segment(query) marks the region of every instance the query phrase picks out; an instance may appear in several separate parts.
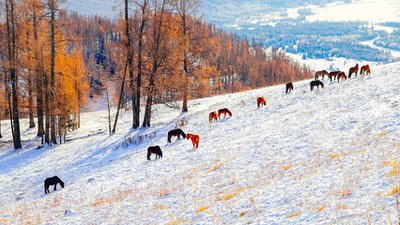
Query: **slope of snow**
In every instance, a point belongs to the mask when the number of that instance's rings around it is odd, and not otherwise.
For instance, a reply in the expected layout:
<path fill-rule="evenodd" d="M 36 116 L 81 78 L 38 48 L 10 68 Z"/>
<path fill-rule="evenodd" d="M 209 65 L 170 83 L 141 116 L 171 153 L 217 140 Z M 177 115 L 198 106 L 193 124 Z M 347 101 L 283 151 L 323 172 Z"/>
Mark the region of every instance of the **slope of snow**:
<path fill-rule="evenodd" d="M 394 180 L 387 175 L 390 169 L 386 162 L 392 157 L 398 159 L 400 128 L 400 63 L 372 67 L 372 74 L 338 83 L 325 80 L 326 88 L 315 92 L 309 92 L 309 81 L 296 82 L 294 92 L 287 96 L 282 85 L 245 92 L 190 101 L 190 113 L 183 114 L 178 110 L 156 106 L 153 127 L 148 129 L 130 130 L 130 112 L 125 112 L 116 135 L 109 137 L 107 133 L 107 111 L 88 112 L 82 115 L 82 128 L 70 134 L 69 141 L 65 144 L 36 149 L 35 131 L 24 128 L 24 149 L 15 153 L 9 144 L 1 143 L 0 156 L 0 223 L 11 224 L 131 224 L 330 224 L 396 224 L 395 198 L 389 194 L 394 187 Z M 175 127 L 175 122 L 184 117 L 189 123 L 182 130 L 201 135 L 200 145 L 198 151 L 193 151 L 191 141 L 180 140 L 167 144 L 166 132 Z M 43 179 L 56 175 L 64 180 L 66 185 L 64 189 L 45 195 L 43 189 Z M 233 116 L 208 124 L 208 113 L 225 107 L 232 109 Z M 163 151 L 163 159 L 146 161 L 146 150 L 149 145 L 160 145 Z M 143 144 L 123 146 L 128 137 L 155 133 L 156 137 L 145 139 Z M 268 106 L 257 109 L 255 100 L 257 96 L 266 96 Z M 7 140 L 10 136 L 8 121 L 1 122 Z"/>

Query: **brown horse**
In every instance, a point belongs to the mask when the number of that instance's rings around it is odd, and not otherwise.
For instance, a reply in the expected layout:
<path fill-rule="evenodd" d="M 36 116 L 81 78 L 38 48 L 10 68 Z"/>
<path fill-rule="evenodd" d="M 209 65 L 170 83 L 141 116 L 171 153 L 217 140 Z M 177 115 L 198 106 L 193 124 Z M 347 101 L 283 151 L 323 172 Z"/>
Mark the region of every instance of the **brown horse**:
<path fill-rule="evenodd" d="M 257 100 L 257 107 L 259 108 L 261 104 L 262 107 L 262 105 L 266 106 L 266 99 L 265 101 L 264 97 L 258 97 Z"/>
<path fill-rule="evenodd" d="M 322 71 L 317 71 L 315 74 L 315 80 L 316 80 L 321 76 L 323 80 L 324 78 L 324 76 L 327 75 L 328 77 L 329 73 L 325 70 L 320 70 Z"/>
<path fill-rule="evenodd" d="M 330 80 L 331 82 L 332 80 L 332 76 L 334 79 L 335 80 L 337 76 L 341 71 L 333 71 L 329 73 L 328 76 Z"/>
<path fill-rule="evenodd" d="M 293 91 L 293 86 L 292 82 L 290 82 L 286 84 L 286 93 L 288 93 L 292 91 Z"/>
<path fill-rule="evenodd" d="M 162 152 L 160 146 L 156 145 L 158 146 L 152 146 L 148 147 L 147 156 L 147 160 L 151 160 L 150 155 L 151 157 L 152 152 L 154 154 L 156 154 L 156 158 L 154 159 L 161 158 L 162 158 Z"/>
<path fill-rule="evenodd" d="M 338 84 L 340 79 L 341 78 L 347 80 L 347 77 L 344 72 L 340 72 L 341 73 L 338 73 L 337 78 Z"/>
<path fill-rule="evenodd" d="M 324 87 L 323 81 L 322 83 L 320 80 L 314 80 L 316 81 L 311 81 L 310 84 L 310 89 L 312 92 L 315 86 L 318 88 L 319 91 L 319 87 L 320 85 L 323 89 Z"/>
<path fill-rule="evenodd" d="M 356 66 L 352 67 L 349 69 L 349 73 L 348 78 L 351 78 L 351 75 L 354 73 L 357 78 L 357 74 L 359 69 L 358 63 L 356 63 Z"/>
<path fill-rule="evenodd" d="M 218 112 L 218 117 L 220 120 L 220 115 L 223 114 L 225 119 L 226 115 L 226 113 L 227 115 L 228 113 L 231 118 L 232 114 L 230 110 L 226 108 L 222 108 L 224 109 L 219 109 Z"/>
<path fill-rule="evenodd" d="M 212 123 L 213 120 L 217 121 L 218 120 L 218 116 L 216 112 L 214 111 L 215 112 L 210 112 L 209 115 L 209 123 Z"/>
<path fill-rule="evenodd" d="M 187 135 L 187 139 L 189 139 L 190 138 L 192 142 L 194 150 L 195 149 L 197 149 L 199 144 L 200 139 L 199 135 L 195 135 L 195 134 L 188 133 Z"/>
<path fill-rule="evenodd" d="M 370 71 L 370 68 L 368 64 L 363 66 L 362 66 L 360 70 L 360 75 L 368 74 L 372 73 Z"/>

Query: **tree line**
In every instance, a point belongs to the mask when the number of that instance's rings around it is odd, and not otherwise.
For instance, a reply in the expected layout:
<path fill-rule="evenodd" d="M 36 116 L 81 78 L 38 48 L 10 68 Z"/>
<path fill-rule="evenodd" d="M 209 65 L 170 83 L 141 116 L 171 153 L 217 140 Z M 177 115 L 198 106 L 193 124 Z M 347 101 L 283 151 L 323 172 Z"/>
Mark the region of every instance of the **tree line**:
<path fill-rule="evenodd" d="M 113 120 L 109 111 L 109 130 L 111 134 L 116 132 L 118 120 L 122 107 L 129 107 L 132 114 L 132 128 L 150 127 L 154 104 L 166 104 L 172 107 L 179 101 L 182 112 L 187 112 L 189 99 L 240 91 L 304 79 L 311 76 L 309 69 L 293 61 L 282 53 L 274 50 L 268 54 L 260 43 L 240 39 L 203 21 L 197 14 L 200 4 L 198 0 L 120 0 L 123 9 L 119 18 L 114 20 L 99 16 L 82 16 L 73 12 L 67 13 L 60 8 L 61 0 L 0 0 L 0 31 L 0 120 L 9 120 L 15 149 L 22 149 L 20 118 L 29 119 L 29 128 L 37 128 L 37 135 L 43 144 L 55 144 L 64 142 L 67 132 L 80 127 L 80 111 L 90 97 L 107 96 L 108 105 L 116 105 L 116 112 Z M 140 118 L 140 110 L 144 110 L 144 117 Z"/>

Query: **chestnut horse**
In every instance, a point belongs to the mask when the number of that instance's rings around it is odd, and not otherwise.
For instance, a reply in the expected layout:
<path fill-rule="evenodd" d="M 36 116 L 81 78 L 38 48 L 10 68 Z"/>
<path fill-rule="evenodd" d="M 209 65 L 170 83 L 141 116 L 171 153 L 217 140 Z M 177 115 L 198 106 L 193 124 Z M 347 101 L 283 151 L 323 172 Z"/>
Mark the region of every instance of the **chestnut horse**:
<path fill-rule="evenodd" d="M 258 97 L 257 100 L 257 107 L 259 108 L 261 104 L 262 107 L 262 105 L 266 106 L 266 99 L 265 101 L 264 97 Z"/>
<path fill-rule="evenodd" d="M 161 158 L 162 158 L 162 150 L 161 150 L 160 146 L 156 145 L 158 146 L 152 146 L 148 147 L 147 156 L 147 160 L 151 160 L 151 158 L 150 157 L 152 153 L 155 154 L 156 154 L 156 158 L 154 159 Z"/>
<path fill-rule="evenodd" d="M 319 87 L 320 85 L 323 89 L 324 87 L 323 81 L 322 83 L 320 80 L 314 80 L 316 81 L 311 81 L 310 84 L 310 89 L 312 92 L 315 86 L 318 88 L 319 91 Z"/>
<path fill-rule="evenodd" d="M 199 135 L 195 135 L 195 134 L 188 133 L 187 135 L 187 139 L 189 139 L 190 138 L 192 142 L 194 150 L 195 149 L 197 149 L 199 144 L 200 139 Z"/>
<path fill-rule="evenodd" d="M 337 78 L 338 84 L 340 79 L 341 78 L 345 78 L 343 79 L 347 80 L 347 77 L 344 72 L 340 72 L 339 74 L 338 72 Z"/>
<path fill-rule="evenodd" d="M 214 111 L 215 112 L 210 112 L 209 115 L 209 123 L 212 123 L 213 120 L 217 121 L 218 120 L 218 116 L 216 112 Z"/>
<path fill-rule="evenodd" d="M 354 72 L 356 77 L 357 77 L 357 75 L 359 68 L 358 64 L 357 62 L 355 67 L 351 67 L 349 70 L 349 73 L 348 78 L 351 78 L 351 76 Z"/>
<path fill-rule="evenodd" d="M 45 194 L 48 194 L 49 192 L 49 187 L 50 185 L 54 185 L 54 191 L 58 190 L 56 188 L 57 184 L 60 184 L 61 187 L 64 188 L 64 183 L 59 177 L 55 176 L 48 178 L 45 179 L 44 184 L 44 188 Z"/>
<path fill-rule="evenodd" d="M 328 77 L 329 73 L 325 70 L 320 70 L 322 71 L 317 71 L 315 74 L 315 79 L 316 81 L 319 77 L 320 76 L 321 76 L 323 80 L 324 78 L 324 76 L 327 75 Z"/>
<path fill-rule="evenodd" d="M 369 74 L 370 74 L 370 68 L 368 64 L 363 66 L 362 66 L 360 70 L 360 75 Z"/>
<path fill-rule="evenodd" d="M 328 76 L 330 80 L 331 82 L 332 80 L 332 76 L 334 79 L 335 80 L 337 76 L 341 71 L 333 71 L 329 73 Z"/>
<path fill-rule="evenodd" d="M 290 82 L 286 84 L 286 93 L 288 93 L 292 91 L 293 91 L 293 86 L 292 82 Z"/>
<path fill-rule="evenodd" d="M 231 118 L 232 114 L 230 110 L 226 108 L 222 108 L 224 109 L 219 109 L 218 112 L 218 117 L 220 120 L 220 115 L 223 114 L 225 119 L 226 115 L 226 113 L 227 115 L 228 113 Z"/>
<path fill-rule="evenodd" d="M 167 137 L 168 135 L 167 142 L 170 143 L 171 143 L 171 137 L 173 136 L 177 136 L 179 140 L 180 136 L 183 136 L 181 137 L 186 138 L 186 136 L 184 132 L 180 129 L 179 128 L 177 129 L 171 130 L 169 131 Z"/>

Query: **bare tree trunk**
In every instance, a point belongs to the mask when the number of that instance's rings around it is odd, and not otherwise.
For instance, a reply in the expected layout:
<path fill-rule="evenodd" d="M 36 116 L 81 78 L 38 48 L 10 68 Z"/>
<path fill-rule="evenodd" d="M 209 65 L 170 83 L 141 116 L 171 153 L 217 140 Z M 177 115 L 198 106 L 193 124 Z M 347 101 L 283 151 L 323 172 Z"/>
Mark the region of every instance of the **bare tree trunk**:
<path fill-rule="evenodd" d="M 188 107 L 187 103 L 188 99 L 188 78 L 189 74 L 186 48 L 187 49 L 188 49 L 189 41 L 187 37 L 186 18 L 186 14 L 182 14 L 184 15 L 181 15 L 182 25 L 183 33 L 185 40 L 185 44 L 183 52 L 183 60 L 184 78 L 183 103 L 182 108 L 182 112 L 186 112 L 188 111 Z"/>
<path fill-rule="evenodd" d="M 129 22 L 129 16 L 128 12 L 129 8 L 129 4 L 128 0 L 125 0 L 125 8 L 124 6 L 125 12 L 125 35 L 127 40 L 126 41 L 127 59 L 127 63 L 129 66 L 129 73 L 130 83 L 129 81 L 131 94 L 132 114 L 132 118 L 133 124 L 132 122 L 132 127 L 134 127 L 135 116 L 136 110 L 134 109 L 136 100 L 135 99 L 134 83 L 133 70 L 133 54 L 132 43 L 132 39 L 130 35 Z M 113 133 L 115 133 L 115 131 L 113 128 Z M 117 124 L 114 124 L 114 128 L 115 126 Z M 120 105 L 117 106 L 120 107 Z"/>
<path fill-rule="evenodd" d="M 111 127 L 111 116 L 110 107 L 109 94 L 107 89 L 107 99 L 108 113 L 108 117 L 109 129 L 109 133 L 111 136 L 111 130 L 112 132 Z"/>
<path fill-rule="evenodd" d="M 50 114 L 51 138 L 51 143 L 56 144 L 57 144 L 56 135 L 56 128 L 55 124 L 56 120 L 55 111 L 56 104 L 55 103 L 55 56 L 56 53 L 55 48 L 55 15 L 56 7 L 55 0 L 49 0 L 50 16 L 50 30 L 51 52 L 50 73 Z"/>
<path fill-rule="evenodd" d="M 122 103 L 124 90 L 125 82 L 126 72 L 128 64 L 128 62 L 126 62 L 124 72 L 123 79 L 122 81 L 121 88 L 119 96 L 118 104 L 117 108 L 117 112 L 116 114 L 114 123 L 112 133 L 113 134 L 115 133 L 118 120 L 119 113 Z"/>
<path fill-rule="evenodd" d="M 29 117 L 29 128 L 33 128 L 35 127 L 34 116 L 34 112 L 33 89 L 33 83 L 32 79 L 33 79 L 31 71 L 28 71 L 28 99 Z"/>
<path fill-rule="evenodd" d="M 8 57 L 10 62 L 10 67 L 9 71 L 10 75 L 12 99 L 12 113 L 13 121 L 14 133 L 13 137 L 14 149 L 21 149 L 22 147 L 20 133 L 19 115 L 18 102 L 18 77 L 16 71 L 16 41 L 15 30 L 14 7 L 14 0 L 6 0 L 6 9 L 7 31 Z"/>
<path fill-rule="evenodd" d="M 38 47 L 37 45 L 38 41 L 38 33 L 36 9 L 36 4 L 34 4 L 33 7 L 33 23 L 34 47 L 35 67 L 35 71 L 34 69 L 36 80 L 36 101 L 38 129 L 38 131 L 37 136 L 42 138 L 42 145 L 43 143 L 44 128 L 43 107 L 43 87 L 42 89 L 43 81 L 43 67 L 40 71 L 39 69 L 40 67 Z"/>

